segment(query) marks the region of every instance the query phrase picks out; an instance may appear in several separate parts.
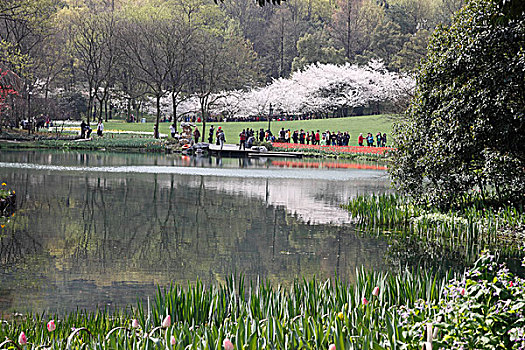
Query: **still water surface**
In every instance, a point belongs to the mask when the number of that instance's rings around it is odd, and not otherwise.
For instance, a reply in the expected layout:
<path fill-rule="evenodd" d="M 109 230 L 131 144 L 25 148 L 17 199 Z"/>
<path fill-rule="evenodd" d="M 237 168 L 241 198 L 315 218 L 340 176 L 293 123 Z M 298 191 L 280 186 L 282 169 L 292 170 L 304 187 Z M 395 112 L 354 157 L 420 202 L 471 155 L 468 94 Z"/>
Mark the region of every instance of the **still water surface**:
<path fill-rule="evenodd" d="M 172 155 L 38 151 L 3 151 L 0 155 L 0 179 L 17 192 L 17 213 L 0 233 L 0 314 L 13 311 L 67 311 L 100 307 L 122 307 L 153 295 L 157 285 L 166 285 L 173 281 L 184 284 L 200 279 L 208 284 L 222 282 L 232 273 L 243 274 L 249 279 L 263 278 L 286 285 L 295 278 L 307 277 L 330 278 L 336 275 L 351 281 L 357 267 L 382 269 L 387 243 L 380 239 L 356 234 L 349 214 L 338 206 L 357 193 L 384 192 L 390 184 L 384 170 L 376 165 L 314 160 L 188 158 Z"/>

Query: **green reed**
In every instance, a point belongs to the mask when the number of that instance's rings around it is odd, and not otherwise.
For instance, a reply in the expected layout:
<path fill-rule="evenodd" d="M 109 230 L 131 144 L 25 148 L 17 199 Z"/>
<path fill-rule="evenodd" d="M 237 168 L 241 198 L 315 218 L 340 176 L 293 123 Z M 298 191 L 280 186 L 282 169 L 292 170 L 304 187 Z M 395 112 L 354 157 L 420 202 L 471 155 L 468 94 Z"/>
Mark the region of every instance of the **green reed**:
<path fill-rule="evenodd" d="M 484 248 L 496 249 L 505 253 L 519 252 L 519 248 L 523 243 L 525 228 L 525 216 L 522 209 L 508 205 L 494 207 L 478 202 L 457 209 L 453 209 L 443 212 L 435 208 L 414 204 L 409 200 L 396 194 L 381 194 L 383 195 L 357 196 L 344 206 L 352 215 L 356 224 L 369 231 L 377 231 L 412 243 L 418 241 L 422 244 L 434 244 L 440 249 L 450 249 L 460 253 L 466 258 L 467 262 L 473 262 Z"/>
<path fill-rule="evenodd" d="M 420 300 L 430 303 L 437 303 L 446 284 L 448 276 L 440 276 L 424 271 L 405 271 L 396 275 L 361 270 L 357 271 L 356 281 L 352 284 L 338 280 L 297 280 L 290 287 L 272 286 L 268 281 L 253 283 L 246 287 L 243 278 L 228 278 L 224 285 L 206 287 L 199 281 L 184 288 L 178 285 L 160 288 L 151 302 L 138 304 L 136 308 L 115 312 L 99 311 L 91 313 L 75 312 L 61 318 L 57 315 L 30 315 L 14 318 L 4 322 L 0 328 L 0 339 L 8 338 L 15 343 L 2 344 L 7 348 L 22 348 L 78 349 L 82 348 L 105 349 L 222 349 L 224 339 L 229 338 L 237 349 L 287 349 L 294 348 L 317 349 L 328 348 L 329 344 L 335 344 L 337 349 L 375 349 L 396 348 L 400 339 L 397 306 L 412 307 Z M 29 343 L 22 346 L 17 342 L 21 332 L 25 332 Z M 56 320 L 56 329 L 51 332 L 46 329 L 46 323 L 51 319 Z M 166 327 L 160 327 L 168 314 L 172 323 Z M 131 319 L 136 319 L 139 326 L 133 329 Z M 380 292 L 376 295 L 371 294 L 377 286 Z"/>

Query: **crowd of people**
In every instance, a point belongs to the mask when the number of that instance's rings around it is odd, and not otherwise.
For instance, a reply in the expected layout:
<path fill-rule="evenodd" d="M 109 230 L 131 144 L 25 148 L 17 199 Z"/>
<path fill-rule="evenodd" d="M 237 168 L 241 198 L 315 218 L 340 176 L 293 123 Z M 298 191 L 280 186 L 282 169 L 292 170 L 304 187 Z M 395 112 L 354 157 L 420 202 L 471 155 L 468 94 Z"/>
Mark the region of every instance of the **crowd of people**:
<path fill-rule="evenodd" d="M 303 129 L 291 131 L 290 129 L 281 128 L 277 135 L 273 135 L 270 130 L 265 130 L 261 128 L 258 132 L 248 128 L 240 132 L 239 137 L 239 150 L 246 147 L 250 148 L 257 139 L 260 142 L 266 141 L 269 142 L 275 142 L 318 145 L 348 146 L 351 138 L 349 133 L 340 131 L 336 132 L 327 130 L 321 133 L 319 130 L 309 132 Z M 371 147 L 386 147 L 387 143 L 387 134 L 378 132 L 375 137 L 369 132 L 365 138 L 361 132 L 357 140 L 359 146 L 364 146 L 366 140 L 366 146 Z"/>
<path fill-rule="evenodd" d="M 292 130 L 282 128 L 275 136 L 269 129 L 265 130 L 261 128 L 257 131 L 250 128 L 245 128 L 239 134 L 239 149 L 251 148 L 256 141 L 263 142 L 275 142 L 314 145 L 343 146 L 349 146 L 351 137 L 349 133 L 340 131 L 336 132 L 327 130 L 323 132 L 317 131 L 308 132 L 303 129 L 291 131 Z M 365 137 L 361 132 L 357 139 L 358 146 L 379 147 L 387 147 L 387 134 L 378 132 L 375 137 L 369 132 Z M 208 143 L 222 145 L 226 142 L 224 134 L 224 130 L 219 126 L 217 130 L 211 124 L 208 134 Z M 194 140 L 199 140 L 201 135 L 198 126 L 194 128 L 193 135 Z M 172 137 L 175 137 L 175 129 L 173 125 L 170 128 Z"/>
<path fill-rule="evenodd" d="M 336 132 L 327 130 L 321 133 L 319 130 L 309 132 L 303 129 L 291 131 L 290 129 L 281 128 L 277 136 L 273 136 L 268 130 L 265 133 L 262 128 L 259 133 L 259 139 L 260 141 L 264 140 L 274 142 L 302 144 L 342 146 L 348 146 L 351 138 L 349 133 L 340 131 Z M 387 137 L 386 133 L 377 133 L 375 139 L 371 132 L 367 134 L 366 139 L 361 132 L 357 140 L 359 146 L 364 146 L 366 140 L 366 145 L 370 147 L 385 147 L 387 143 Z"/>

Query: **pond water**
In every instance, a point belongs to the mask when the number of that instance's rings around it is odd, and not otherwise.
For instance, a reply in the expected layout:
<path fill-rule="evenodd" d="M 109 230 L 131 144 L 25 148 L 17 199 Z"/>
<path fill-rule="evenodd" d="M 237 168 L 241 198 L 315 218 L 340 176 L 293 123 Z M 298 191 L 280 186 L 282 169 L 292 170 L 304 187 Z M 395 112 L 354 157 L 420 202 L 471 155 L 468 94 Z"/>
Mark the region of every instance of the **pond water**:
<path fill-rule="evenodd" d="M 0 155 L 0 180 L 17 192 L 17 212 L 0 232 L 0 314 L 15 311 L 70 311 L 100 307 L 122 307 L 154 295 L 157 285 L 164 286 L 174 281 L 185 285 L 199 279 L 208 284 L 223 282 L 231 274 L 242 274 L 248 279 L 266 278 L 276 284 L 288 284 L 295 278 L 330 278 L 338 276 L 346 280 L 354 279 L 356 267 L 382 269 L 386 267 L 385 256 L 388 246 L 383 239 L 357 234 L 348 214 L 340 205 L 356 194 L 385 192 L 389 187 L 389 181 L 383 167 L 373 164 L 315 160 L 190 158 L 176 155 L 138 154 L 100 152 L 2 151 Z"/>

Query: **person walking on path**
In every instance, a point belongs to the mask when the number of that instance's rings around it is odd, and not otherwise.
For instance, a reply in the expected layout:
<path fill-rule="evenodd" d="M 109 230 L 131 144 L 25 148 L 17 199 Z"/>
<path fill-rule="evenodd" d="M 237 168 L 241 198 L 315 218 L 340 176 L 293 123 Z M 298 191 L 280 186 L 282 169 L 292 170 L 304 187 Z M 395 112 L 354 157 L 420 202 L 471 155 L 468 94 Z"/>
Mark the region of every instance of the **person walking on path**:
<path fill-rule="evenodd" d="M 97 135 L 100 137 L 104 136 L 103 135 L 104 126 L 103 125 L 102 119 L 99 119 L 97 126 Z"/>
<path fill-rule="evenodd" d="M 212 124 L 209 130 L 209 134 L 208 141 L 210 144 L 213 144 L 214 128 L 214 127 Z"/>
<path fill-rule="evenodd" d="M 217 138 L 218 141 L 220 145 L 220 150 L 222 150 L 224 145 L 225 139 L 224 131 L 219 127 Z"/>
<path fill-rule="evenodd" d="M 199 142 L 200 134 L 200 130 L 199 132 L 198 127 L 195 127 L 195 129 L 193 133 L 194 139 L 196 144 L 197 143 Z"/>
<path fill-rule="evenodd" d="M 87 125 L 83 119 L 80 125 L 80 138 L 84 139 L 86 134 L 86 129 Z"/>

